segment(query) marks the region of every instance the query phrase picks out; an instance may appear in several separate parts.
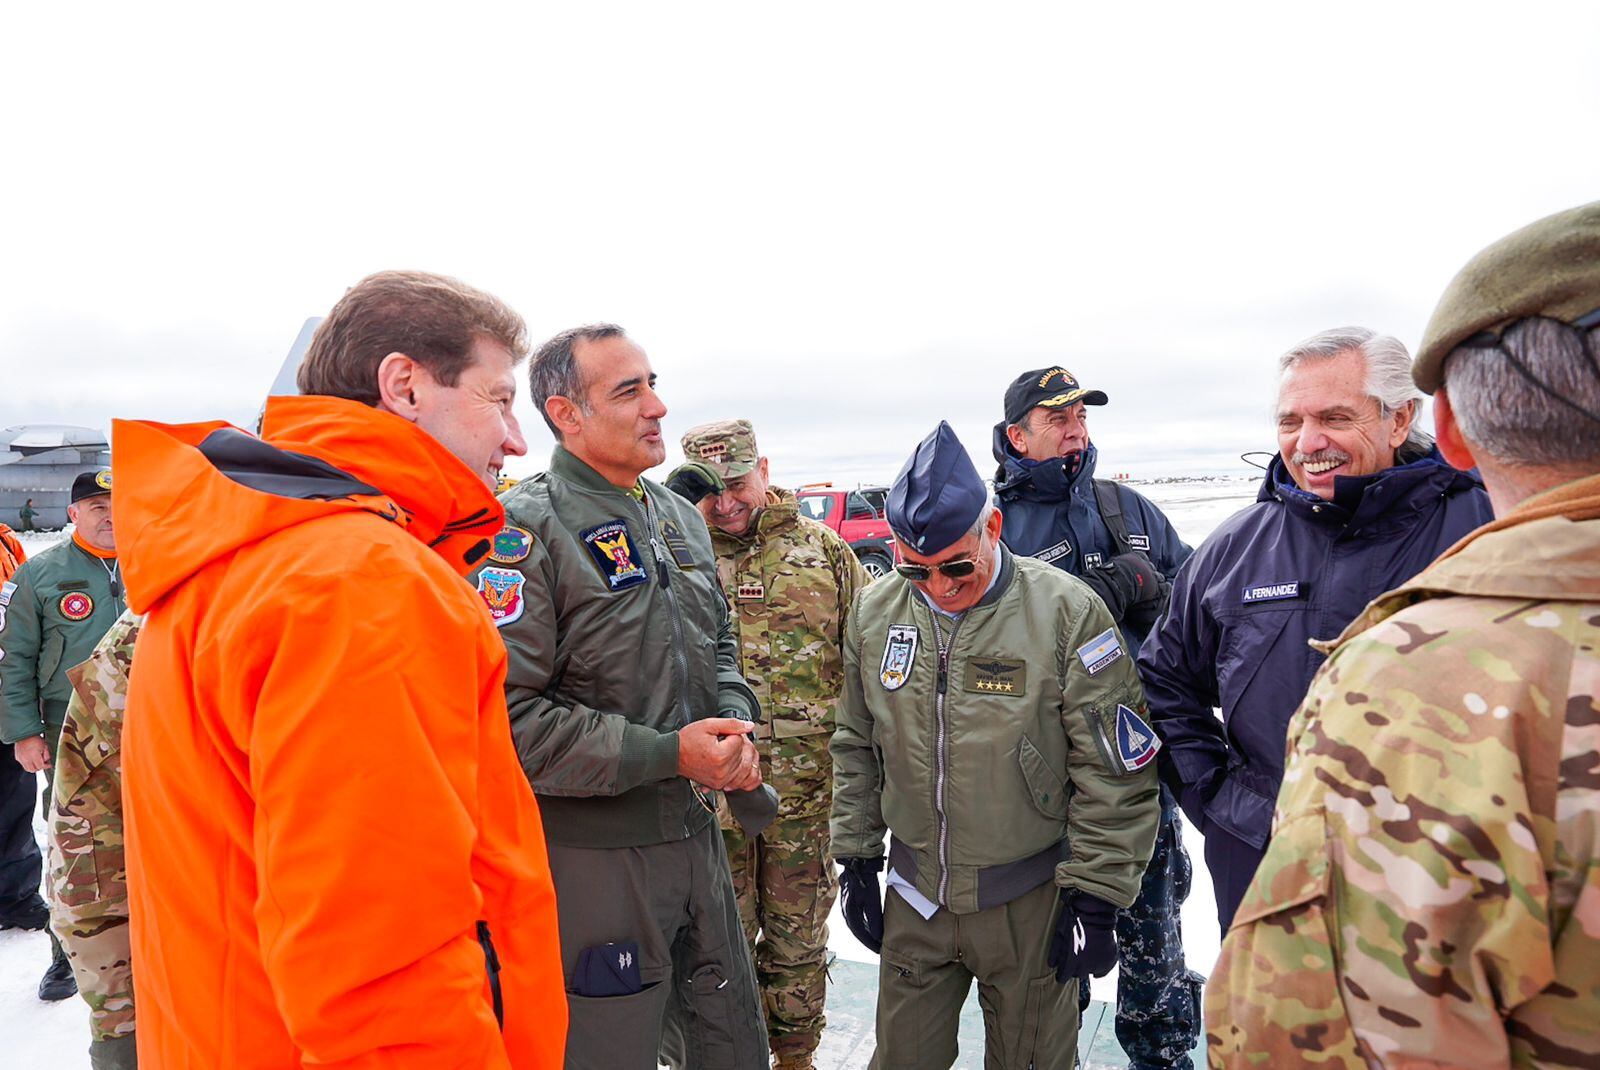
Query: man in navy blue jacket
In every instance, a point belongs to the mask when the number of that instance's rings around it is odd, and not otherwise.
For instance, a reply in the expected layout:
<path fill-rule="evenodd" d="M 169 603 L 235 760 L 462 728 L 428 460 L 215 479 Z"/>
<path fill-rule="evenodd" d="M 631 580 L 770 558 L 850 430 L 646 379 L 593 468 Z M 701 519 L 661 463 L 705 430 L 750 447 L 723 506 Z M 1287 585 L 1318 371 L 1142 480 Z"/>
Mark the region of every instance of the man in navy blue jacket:
<path fill-rule="evenodd" d="M 1004 418 L 994 429 L 997 500 L 1003 516 L 1002 537 L 1011 552 L 1049 562 L 1084 580 L 1106 603 L 1132 657 L 1164 608 L 1172 580 L 1191 551 L 1157 507 L 1128 486 L 1093 479 L 1097 453 L 1088 435 L 1086 405 L 1106 405 L 1105 392 L 1085 389 L 1062 367 L 1023 372 L 1006 391 Z M 1116 1033 L 1133 1070 L 1190 1070 L 1200 1028 L 1199 993 L 1201 978 L 1187 969 L 1181 940 L 1180 908 L 1189 891 L 1191 872 L 1172 795 L 1163 789 L 1161 826 L 1136 902 L 1116 916 L 1119 969 Z M 1079 994 L 1086 1004 L 1090 992 L 1085 982 Z"/>
<path fill-rule="evenodd" d="M 1493 516 L 1478 475 L 1450 467 L 1416 423 L 1421 399 L 1411 380 L 1409 355 L 1397 339 L 1353 326 L 1319 333 L 1282 355 L 1276 417 L 1279 451 L 1269 467 L 1257 501 L 1220 525 L 1193 556 L 1174 586 L 1169 610 L 1142 647 L 1138 662 L 1156 729 L 1164 742 L 1161 775 L 1205 838 L 1205 858 L 1216 892 L 1219 920 L 1225 932 L 1264 853 L 1284 765 L 1287 726 L 1325 655 L 1309 641 L 1334 639 L 1374 597 L 1409 580 L 1460 538 Z"/>

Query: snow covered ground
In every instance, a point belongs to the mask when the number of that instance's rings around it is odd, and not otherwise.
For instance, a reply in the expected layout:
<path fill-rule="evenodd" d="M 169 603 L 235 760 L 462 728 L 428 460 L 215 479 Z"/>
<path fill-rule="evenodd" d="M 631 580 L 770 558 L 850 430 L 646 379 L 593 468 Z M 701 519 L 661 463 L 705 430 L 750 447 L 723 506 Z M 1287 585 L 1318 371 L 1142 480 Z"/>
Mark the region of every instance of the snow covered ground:
<path fill-rule="evenodd" d="M 79 998 L 48 1005 L 37 1000 L 36 985 L 48 962 L 48 943 L 43 932 L 0 931 L 0 1066 L 8 1070 L 87 1070 L 87 1008 Z M 1220 521 L 1254 500 L 1260 477 L 1247 477 L 1134 484 L 1163 508 L 1189 545 L 1198 545 Z M 1194 885 L 1182 915 L 1186 952 L 1190 967 L 1208 974 L 1221 946 L 1210 882 L 1201 858 L 1201 835 L 1186 823 L 1183 837 L 1194 864 Z M 877 958 L 853 939 L 836 909 L 830 925 L 830 946 L 841 958 L 874 963 Z M 63 537 L 56 532 L 23 534 L 23 543 L 30 556 Z M 1108 978 L 1095 980 L 1093 993 L 1096 999 L 1115 1000 L 1115 970 Z M 35 820 L 42 843 L 43 829 Z"/>

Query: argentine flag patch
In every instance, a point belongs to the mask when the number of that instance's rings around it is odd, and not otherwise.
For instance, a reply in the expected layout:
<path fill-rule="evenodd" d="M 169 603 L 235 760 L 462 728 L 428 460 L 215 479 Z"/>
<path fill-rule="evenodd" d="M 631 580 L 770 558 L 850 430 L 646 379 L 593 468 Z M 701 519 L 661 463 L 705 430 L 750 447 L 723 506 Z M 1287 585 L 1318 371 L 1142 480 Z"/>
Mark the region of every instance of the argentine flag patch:
<path fill-rule="evenodd" d="M 1116 724 L 1115 728 L 1117 755 L 1126 772 L 1132 772 L 1142 768 L 1154 760 L 1161 748 L 1161 742 L 1149 725 L 1132 708 L 1119 703 L 1116 710 Z"/>

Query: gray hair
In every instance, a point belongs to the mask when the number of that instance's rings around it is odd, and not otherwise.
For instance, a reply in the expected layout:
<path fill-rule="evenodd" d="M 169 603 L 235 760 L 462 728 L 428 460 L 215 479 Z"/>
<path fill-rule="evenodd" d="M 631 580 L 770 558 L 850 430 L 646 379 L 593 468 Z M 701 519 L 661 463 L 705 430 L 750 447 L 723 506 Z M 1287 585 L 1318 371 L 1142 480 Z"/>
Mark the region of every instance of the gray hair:
<path fill-rule="evenodd" d="M 1591 470 L 1600 464 L 1600 422 L 1574 418 L 1571 411 L 1517 371 L 1506 350 L 1551 392 L 1594 414 L 1600 414 L 1600 376 L 1595 363 L 1600 357 L 1600 327 L 1584 333 L 1556 320 L 1538 317 L 1521 320 L 1503 333 L 1500 346 L 1484 347 L 1458 346 L 1444 359 L 1443 384 L 1459 427 L 1469 442 L 1494 459 L 1510 466 Z"/>
<path fill-rule="evenodd" d="M 1366 369 L 1366 391 L 1379 405 L 1381 414 L 1386 417 L 1406 408 L 1411 409 L 1411 426 L 1404 445 L 1430 449 L 1434 440 L 1421 426 L 1419 418 L 1424 395 L 1415 386 L 1411 373 L 1412 358 L 1400 340 L 1363 327 L 1349 326 L 1323 331 L 1301 342 L 1282 354 L 1278 361 L 1280 378 L 1297 366 L 1308 361 L 1327 360 L 1353 350 L 1364 358 Z"/>
<path fill-rule="evenodd" d="M 980 535 L 998 508 L 995 495 L 992 489 L 988 491 L 985 503 L 973 525 L 969 529 L 964 538 L 968 538 Z"/>
<path fill-rule="evenodd" d="M 545 404 L 552 395 L 570 398 L 584 413 L 590 412 L 574 353 L 578 341 L 592 342 L 612 337 L 625 337 L 625 329 L 613 323 L 594 323 L 562 331 L 541 345 L 532 360 L 529 373 L 530 389 L 534 405 L 558 441 L 563 437 L 546 411 Z"/>

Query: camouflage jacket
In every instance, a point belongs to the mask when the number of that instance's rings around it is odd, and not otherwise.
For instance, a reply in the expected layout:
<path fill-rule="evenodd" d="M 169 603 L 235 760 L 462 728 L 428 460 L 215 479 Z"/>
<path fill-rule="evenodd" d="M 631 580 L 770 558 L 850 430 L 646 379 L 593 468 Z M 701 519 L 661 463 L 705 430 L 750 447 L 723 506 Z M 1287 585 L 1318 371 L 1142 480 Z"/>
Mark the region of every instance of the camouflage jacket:
<path fill-rule="evenodd" d="M 60 932 L 71 933 L 85 920 L 128 916 L 123 827 L 121 741 L 129 671 L 141 619 L 129 611 L 117 619 L 85 662 L 68 671 L 75 693 L 68 706 L 56 759 L 48 832 L 50 844 L 50 882 L 53 923 Z"/>
<path fill-rule="evenodd" d="M 1206 994 L 1205 1018 L 1212 1066 L 1568 1067 L 1600 1065 L 1600 678 L 1600 477 L 1593 477 L 1588 511 L 1526 520 L 1529 503 L 1476 533 L 1408 584 L 1377 599 L 1338 640 L 1294 720 L 1270 846 L 1236 916 Z"/>
<path fill-rule="evenodd" d="M 751 531 L 737 537 L 713 528 L 711 535 L 719 579 L 736 618 L 742 674 L 756 694 L 766 718 L 758 730 L 758 742 L 831 732 L 841 684 L 844 619 L 857 591 L 869 580 L 850 547 L 830 528 L 800 516 L 794 494 L 773 488 L 771 503 L 759 512 Z"/>

